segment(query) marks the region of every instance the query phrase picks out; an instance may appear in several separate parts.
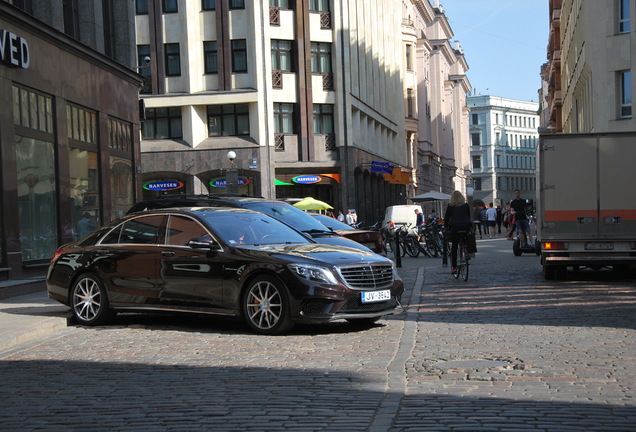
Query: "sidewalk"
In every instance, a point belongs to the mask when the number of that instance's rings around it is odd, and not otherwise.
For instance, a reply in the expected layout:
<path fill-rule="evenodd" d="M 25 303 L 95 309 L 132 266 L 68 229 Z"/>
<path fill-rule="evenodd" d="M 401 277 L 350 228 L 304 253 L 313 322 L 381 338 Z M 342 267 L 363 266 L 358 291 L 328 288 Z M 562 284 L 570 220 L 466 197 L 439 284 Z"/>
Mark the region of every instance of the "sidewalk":
<path fill-rule="evenodd" d="M 67 319 L 70 315 L 69 308 L 55 301 L 48 299 L 46 291 L 41 291 L 34 293 L 0 300 L 0 351 L 41 336 L 54 332 L 67 326 Z"/>

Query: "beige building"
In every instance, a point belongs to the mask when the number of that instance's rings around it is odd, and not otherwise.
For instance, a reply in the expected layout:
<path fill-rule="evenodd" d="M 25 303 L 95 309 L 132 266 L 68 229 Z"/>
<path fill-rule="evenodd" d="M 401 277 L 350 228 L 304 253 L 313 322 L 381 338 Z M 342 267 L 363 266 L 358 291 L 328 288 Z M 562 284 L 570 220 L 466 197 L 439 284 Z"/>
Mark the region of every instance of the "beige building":
<path fill-rule="evenodd" d="M 406 55 L 405 70 L 406 117 L 407 137 L 413 169 L 411 196 L 434 190 L 449 193 L 456 189 L 465 193 L 471 183 L 470 146 L 468 135 L 468 110 L 465 97 L 471 88 L 467 75 L 468 65 L 458 41 L 453 41 L 453 33 L 442 6 L 438 2 L 403 0 L 405 21 L 412 29 L 412 33 L 402 32 L 410 38 L 405 37 Z"/>
<path fill-rule="evenodd" d="M 543 105 L 549 112 L 543 118 L 545 132 L 581 133 L 588 132 L 620 132 L 636 130 L 636 121 L 632 115 L 632 91 L 634 84 L 632 70 L 636 68 L 636 35 L 633 22 L 636 10 L 636 0 L 627 0 L 604 2 L 588 2 L 565 0 L 550 0 L 551 29 L 548 45 L 548 62 L 542 68 L 543 85 L 545 99 Z"/>
<path fill-rule="evenodd" d="M 432 7 L 428 1 L 394 0 L 380 2 L 327 0 L 213 1 L 180 1 L 136 0 L 137 55 L 148 84 L 142 97 L 146 112 L 141 145 L 145 197 L 166 193 L 226 193 L 228 169 L 238 168 L 238 193 L 284 199 L 311 196 L 330 203 L 338 209 L 357 208 L 360 220 L 376 222 L 387 205 L 405 203 L 407 198 L 423 187 L 451 190 L 464 182 L 469 158 L 456 155 L 468 135 L 464 100 L 468 87 L 464 74 L 467 68 L 460 50 L 451 46 L 452 33 L 440 7 Z M 232 162 L 227 157 L 229 150 L 237 154 Z M 465 133 L 458 132 L 464 120 Z"/>

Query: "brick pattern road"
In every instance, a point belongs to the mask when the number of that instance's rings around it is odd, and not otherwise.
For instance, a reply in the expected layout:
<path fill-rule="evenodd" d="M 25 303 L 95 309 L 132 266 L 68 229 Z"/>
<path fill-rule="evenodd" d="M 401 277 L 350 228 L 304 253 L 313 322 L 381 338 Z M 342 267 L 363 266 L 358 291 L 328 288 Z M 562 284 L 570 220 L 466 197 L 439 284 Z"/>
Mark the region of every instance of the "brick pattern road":
<path fill-rule="evenodd" d="M 434 431 L 636 431 L 636 285 L 633 278 L 597 275 L 571 277 L 566 281 L 544 282 L 536 255 L 513 256 L 506 239 L 478 241 L 479 253 L 472 263 L 468 282 L 453 279 L 437 258 L 404 258 L 401 272 L 408 288 L 404 300 L 406 313 L 380 321 L 372 330 L 358 330 L 345 323 L 297 327 L 290 335 L 279 337 L 256 336 L 240 323 L 199 317 L 122 315 L 111 325 L 95 328 L 69 327 L 50 337 L 0 353 L 0 431 L 343 431 L 401 432 Z"/>

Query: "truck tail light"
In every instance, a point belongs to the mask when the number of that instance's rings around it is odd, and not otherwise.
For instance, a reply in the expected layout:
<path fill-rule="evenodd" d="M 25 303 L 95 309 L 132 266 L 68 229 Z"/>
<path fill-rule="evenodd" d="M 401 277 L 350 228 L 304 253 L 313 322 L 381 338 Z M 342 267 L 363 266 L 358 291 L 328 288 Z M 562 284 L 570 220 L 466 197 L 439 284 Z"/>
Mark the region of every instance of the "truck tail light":
<path fill-rule="evenodd" d="M 545 250 L 563 250 L 568 248 L 568 244 L 565 242 L 546 242 L 542 243 L 542 248 Z"/>

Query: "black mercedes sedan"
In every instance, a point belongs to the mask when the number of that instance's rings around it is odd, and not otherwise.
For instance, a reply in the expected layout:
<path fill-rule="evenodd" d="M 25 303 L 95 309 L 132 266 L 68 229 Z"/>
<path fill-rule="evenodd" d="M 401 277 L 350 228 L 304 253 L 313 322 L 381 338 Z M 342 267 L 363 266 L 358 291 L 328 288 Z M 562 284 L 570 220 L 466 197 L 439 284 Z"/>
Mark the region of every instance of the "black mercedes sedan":
<path fill-rule="evenodd" d="M 241 208 L 203 207 L 152 210 L 131 214 L 107 224 L 85 238 L 58 248 L 52 260 L 46 277 L 48 296 L 71 307 L 75 320 L 82 325 L 101 325 L 119 311 L 157 311 L 186 312 L 242 318 L 255 332 L 272 335 L 286 333 L 297 323 L 322 323 L 341 319 L 368 326 L 383 316 L 401 312 L 400 298 L 403 292 L 403 284 L 392 261 L 371 252 L 315 242 L 300 232 L 265 214 Z"/>

